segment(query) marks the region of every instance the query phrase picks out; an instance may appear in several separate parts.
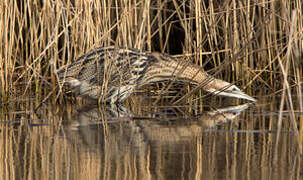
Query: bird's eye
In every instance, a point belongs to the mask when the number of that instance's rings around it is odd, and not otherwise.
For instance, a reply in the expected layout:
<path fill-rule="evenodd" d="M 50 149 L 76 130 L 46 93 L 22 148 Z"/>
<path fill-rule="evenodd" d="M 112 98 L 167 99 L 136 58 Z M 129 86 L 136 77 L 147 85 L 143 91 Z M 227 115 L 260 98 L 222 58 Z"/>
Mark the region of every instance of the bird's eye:
<path fill-rule="evenodd" d="M 236 87 L 232 87 L 232 91 L 238 91 L 240 90 Z"/>

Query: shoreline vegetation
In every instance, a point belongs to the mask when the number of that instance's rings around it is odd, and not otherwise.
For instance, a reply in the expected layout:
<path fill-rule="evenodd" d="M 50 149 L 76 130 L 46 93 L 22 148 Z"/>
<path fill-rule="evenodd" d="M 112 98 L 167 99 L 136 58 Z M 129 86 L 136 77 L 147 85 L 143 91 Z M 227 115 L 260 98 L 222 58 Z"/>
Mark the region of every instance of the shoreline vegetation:
<path fill-rule="evenodd" d="M 234 83 L 249 94 L 254 95 L 258 94 L 265 98 L 267 94 L 276 94 L 281 96 L 279 125 L 282 123 L 282 111 L 289 110 L 293 126 L 302 145 L 302 133 L 299 138 L 297 120 L 293 113 L 298 110 L 293 108 L 293 103 L 299 103 L 299 112 L 303 112 L 302 84 L 303 70 L 302 50 L 303 46 L 303 33 L 302 0 L 286 1 L 279 0 L 275 1 L 208 1 L 196 0 L 190 1 L 164 0 L 160 1 L 142 0 L 116 1 L 112 0 L 98 1 L 35 1 L 18 0 L 14 1 L 5 0 L 0 2 L 1 23 L 0 28 L 0 98 L 2 102 L 9 102 L 11 98 L 19 97 L 24 98 L 31 94 L 43 100 L 52 90 L 54 98 L 61 96 L 56 89 L 57 83 L 54 71 L 64 65 L 69 64 L 82 54 L 99 47 L 103 47 L 111 45 L 129 47 L 150 51 L 156 51 L 169 54 L 178 58 L 185 58 L 201 66 L 213 76 Z"/>

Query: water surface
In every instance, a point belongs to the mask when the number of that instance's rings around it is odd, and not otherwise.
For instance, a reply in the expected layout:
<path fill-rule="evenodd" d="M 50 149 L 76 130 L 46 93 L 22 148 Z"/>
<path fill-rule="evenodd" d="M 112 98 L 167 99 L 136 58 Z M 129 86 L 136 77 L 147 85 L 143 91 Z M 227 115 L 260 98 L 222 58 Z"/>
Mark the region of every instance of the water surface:
<path fill-rule="evenodd" d="M 38 103 L 34 101 L 23 101 L 1 106 L 0 135 L 0 179 L 152 179 L 302 179 L 302 157 L 300 153 L 298 143 L 288 112 L 283 113 L 282 131 L 277 142 L 279 98 L 275 97 L 259 98 L 258 104 L 246 104 L 245 101 L 215 99 L 198 106 L 176 106 L 127 103 L 123 106 L 104 106 L 88 105 L 79 101 L 73 102 L 65 101 L 57 103 L 46 102 L 35 113 L 34 108 Z M 296 118 L 302 120 L 302 114 L 296 113 Z"/>

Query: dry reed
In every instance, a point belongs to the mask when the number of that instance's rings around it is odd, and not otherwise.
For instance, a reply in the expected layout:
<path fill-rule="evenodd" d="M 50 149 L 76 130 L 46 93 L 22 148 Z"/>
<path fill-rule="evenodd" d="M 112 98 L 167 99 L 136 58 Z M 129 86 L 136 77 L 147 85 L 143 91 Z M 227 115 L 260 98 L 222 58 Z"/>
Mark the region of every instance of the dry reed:
<path fill-rule="evenodd" d="M 13 97 L 9 94 L 13 93 L 18 97 L 24 95 L 33 94 L 37 97 L 46 97 L 51 90 L 55 92 L 56 80 L 53 72 L 60 66 L 71 63 L 75 58 L 88 51 L 97 47 L 111 45 L 133 47 L 150 51 L 160 51 L 189 59 L 193 62 L 203 66 L 205 70 L 215 69 L 217 77 L 247 87 L 252 95 L 255 89 L 266 88 L 263 93 L 273 93 L 285 88 L 285 83 L 288 83 L 287 87 L 288 109 L 294 111 L 291 105 L 294 101 L 289 98 L 297 92 L 297 100 L 300 104 L 300 109 L 302 113 L 302 79 L 303 75 L 302 56 L 303 43 L 302 38 L 303 21 L 302 19 L 301 0 L 287 1 L 280 0 L 276 1 L 204 1 L 200 0 L 188 1 L 165 0 L 151 1 L 136 0 L 128 1 L 107 0 L 103 1 L 35 1 L 20 0 L 16 1 L 5 0 L 0 2 L 0 12 L 1 16 L 0 27 L 0 97 L 2 102 L 7 102 Z M 296 18 L 292 20 L 292 12 L 296 12 Z M 286 65 L 284 73 L 281 64 Z"/>
<path fill-rule="evenodd" d="M 274 89 L 282 88 L 283 83 L 277 84 L 277 80 L 284 79 L 280 74 L 279 62 L 274 61 L 276 56 L 285 57 L 288 36 L 289 32 L 287 28 L 291 22 L 291 12 L 296 11 L 297 15 L 295 28 L 293 32 L 296 56 L 290 57 L 291 62 L 296 68 L 290 69 L 291 77 L 295 78 L 297 85 L 301 87 L 302 71 L 301 62 L 297 62 L 302 51 L 302 14 L 299 0 L 290 2 L 276 1 L 250 2 L 224 1 L 219 3 L 196 0 L 192 1 L 114 1 L 108 0 L 106 1 L 78 1 L 74 2 L 66 1 L 49 2 L 45 1 L 2 1 L 0 5 L 2 18 L 0 27 L 1 53 L 0 69 L 1 77 L 1 92 L 3 96 L 8 94 L 9 90 L 19 84 L 26 84 L 24 91 L 30 88 L 37 93 L 53 75 L 52 63 L 56 68 L 71 62 L 81 54 L 96 47 L 112 45 L 132 47 L 154 51 L 166 52 L 172 54 L 183 54 L 188 57 L 194 62 L 205 66 L 209 69 L 219 66 L 224 63 L 231 68 L 224 68 L 225 72 L 217 75 L 236 81 L 240 78 L 242 84 L 250 83 L 250 87 L 257 87 L 258 82 Z M 241 54 L 236 59 L 232 59 L 236 54 Z M 301 90 L 296 90 L 300 95 Z M 52 86 L 56 83 L 52 81 Z"/>

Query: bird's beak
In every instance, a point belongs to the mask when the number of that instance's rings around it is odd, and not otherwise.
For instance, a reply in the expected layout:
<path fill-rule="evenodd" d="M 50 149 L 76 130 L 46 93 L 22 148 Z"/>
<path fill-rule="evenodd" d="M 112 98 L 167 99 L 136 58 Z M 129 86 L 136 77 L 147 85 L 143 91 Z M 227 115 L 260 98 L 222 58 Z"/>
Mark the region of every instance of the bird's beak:
<path fill-rule="evenodd" d="M 256 99 L 246 94 L 239 89 L 237 88 L 236 90 L 228 91 L 218 91 L 214 89 L 208 89 L 207 91 L 215 94 L 216 95 L 224 96 L 228 97 L 232 97 L 242 99 L 244 99 L 254 102 L 258 101 Z"/>
<path fill-rule="evenodd" d="M 231 96 L 242 99 L 245 99 L 253 102 L 257 102 L 258 101 L 254 98 L 248 95 L 241 91 L 232 91 L 230 92 L 229 92 Z"/>

